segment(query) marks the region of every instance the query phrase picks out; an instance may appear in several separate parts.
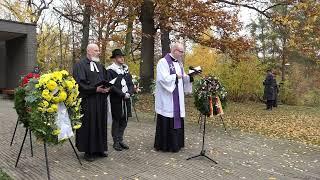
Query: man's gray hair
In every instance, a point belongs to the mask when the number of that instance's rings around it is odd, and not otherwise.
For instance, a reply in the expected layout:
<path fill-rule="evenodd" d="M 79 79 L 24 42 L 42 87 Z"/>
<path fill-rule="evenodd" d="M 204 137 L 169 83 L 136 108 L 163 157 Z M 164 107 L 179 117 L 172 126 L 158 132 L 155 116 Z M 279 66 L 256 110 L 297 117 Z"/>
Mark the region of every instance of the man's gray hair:
<path fill-rule="evenodd" d="M 172 51 L 176 49 L 180 49 L 184 47 L 182 43 L 176 42 L 172 43 L 170 46 L 170 50 Z"/>

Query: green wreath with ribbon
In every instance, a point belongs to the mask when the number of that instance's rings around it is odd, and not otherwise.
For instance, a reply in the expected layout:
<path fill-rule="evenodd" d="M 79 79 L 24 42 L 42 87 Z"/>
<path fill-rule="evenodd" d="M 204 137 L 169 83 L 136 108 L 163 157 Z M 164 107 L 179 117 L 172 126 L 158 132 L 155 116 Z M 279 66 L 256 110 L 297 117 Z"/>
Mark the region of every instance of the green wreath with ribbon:
<path fill-rule="evenodd" d="M 194 99 L 194 103 L 196 107 L 200 112 L 202 114 L 208 116 L 214 115 L 223 114 L 223 109 L 226 107 L 227 103 L 227 92 L 224 87 L 220 82 L 217 77 L 210 75 L 208 76 L 203 78 L 195 81 L 194 86 L 193 95 Z"/>
<path fill-rule="evenodd" d="M 73 131 L 80 128 L 82 124 L 81 121 L 82 114 L 81 113 L 81 105 L 80 107 L 81 99 L 79 96 L 78 86 L 72 76 L 67 71 L 63 70 L 61 71 L 57 71 L 41 75 L 38 79 L 32 78 L 24 85 L 26 86 L 16 88 L 15 93 L 15 107 L 19 117 L 19 121 L 23 123 L 25 127 L 30 129 L 39 141 L 44 141 L 49 144 L 58 144 L 73 136 Z"/>

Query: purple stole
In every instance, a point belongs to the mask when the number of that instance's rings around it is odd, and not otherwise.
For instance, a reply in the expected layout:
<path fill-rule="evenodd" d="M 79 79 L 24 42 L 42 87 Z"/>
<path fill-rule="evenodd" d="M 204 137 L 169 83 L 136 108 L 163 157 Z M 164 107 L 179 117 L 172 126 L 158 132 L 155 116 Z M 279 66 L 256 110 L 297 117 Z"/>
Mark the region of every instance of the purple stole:
<path fill-rule="evenodd" d="M 180 109 L 179 92 L 178 85 L 178 81 L 176 81 L 176 86 L 173 92 L 173 98 L 174 116 L 174 129 L 178 129 L 181 128 L 181 124 Z M 173 62 L 172 57 L 168 54 L 163 58 L 165 58 L 169 66 L 170 72 L 170 74 L 176 74 L 176 71 Z M 183 70 L 181 66 L 181 71 L 183 74 Z"/>

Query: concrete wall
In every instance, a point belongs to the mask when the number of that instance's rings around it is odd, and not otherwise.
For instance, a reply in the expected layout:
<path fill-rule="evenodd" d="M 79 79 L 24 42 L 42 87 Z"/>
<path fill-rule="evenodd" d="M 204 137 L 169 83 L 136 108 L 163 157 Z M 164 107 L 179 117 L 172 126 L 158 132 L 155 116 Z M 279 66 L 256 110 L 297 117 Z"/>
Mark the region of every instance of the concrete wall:
<path fill-rule="evenodd" d="M 6 49 L 6 41 L 0 41 L 0 65 L 1 63 L 0 70 L 0 89 L 5 88 L 7 84 L 7 80 L 6 82 L 7 77 L 7 73 L 6 69 L 7 65 L 6 66 L 7 62 L 7 60 L 6 56 L 7 58 Z"/>
<path fill-rule="evenodd" d="M 30 70 L 28 63 L 28 57 L 26 57 L 28 51 L 27 50 L 27 37 L 25 36 L 26 37 L 21 37 L 6 41 L 7 57 L 7 66 L 6 71 L 8 79 L 7 84 L 7 88 L 13 88 L 17 86 L 17 81 L 18 83 L 21 78 L 21 76 L 29 72 L 25 70 Z"/>
<path fill-rule="evenodd" d="M 19 37 L 12 39 L 6 39 L 6 44 L 5 42 L 7 61 L 5 68 L 6 76 L 0 76 L 0 87 L 2 82 L 3 84 L 4 82 L 3 78 L 6 77 L 6 88 L 14 88 L 18 86 L 19 81 L 22 76 L 32 71 L 36 63 L 36 26 L 32 24 L 19 23 L 5 20 L 0 20 L 0 32 L 5 33 L 5 32 L 16 33 Z M 0 47 L 0 57 L 4 56 L 1 50 L 1 44 Z M 3 72 L 1 68 L 0 67 L 1 72 Z"/>

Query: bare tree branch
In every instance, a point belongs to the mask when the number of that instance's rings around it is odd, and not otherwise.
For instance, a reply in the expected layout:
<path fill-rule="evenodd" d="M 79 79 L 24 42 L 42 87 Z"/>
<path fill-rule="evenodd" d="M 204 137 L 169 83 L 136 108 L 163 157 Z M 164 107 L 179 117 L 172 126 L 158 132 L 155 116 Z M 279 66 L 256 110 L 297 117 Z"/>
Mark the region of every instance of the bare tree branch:
<path fill-rule="evenodd" d="M 74 15 L 65 14 L 59 10 L 55 7 L 53 7 L 54 10 L 62 16 L 71 21 L 79 24 L 82 24 L 82 22 L 74 19 L 72 17 L 76 16 Z"/>

